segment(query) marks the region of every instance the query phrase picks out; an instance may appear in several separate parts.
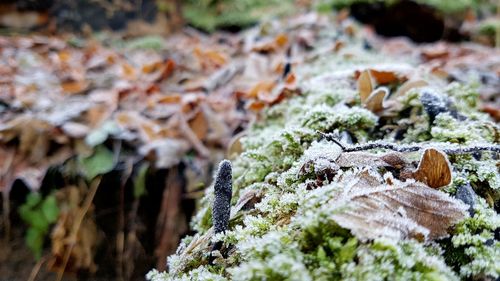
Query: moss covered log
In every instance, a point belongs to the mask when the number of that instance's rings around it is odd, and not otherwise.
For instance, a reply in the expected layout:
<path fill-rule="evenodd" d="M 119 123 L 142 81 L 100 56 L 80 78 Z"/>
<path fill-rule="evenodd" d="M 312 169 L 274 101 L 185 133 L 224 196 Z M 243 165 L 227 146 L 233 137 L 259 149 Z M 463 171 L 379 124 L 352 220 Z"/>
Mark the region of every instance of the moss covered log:
<path fill-rule="evenodd" d="M 175 254 L 168 258 L 168 272 L 151 271 L 147 276 L 151 280 L 342 280 L 494 280 L 500 277 L 499 207 L 500 191 L 499 156 L 500 126 L 479 110 L 477 84 L 450 83 L 425 67 L 418 67 L 418 60 L 386 56 L 367 48 L 362 34 L 347 35 L 330 28 L 318 33 L 313 50 L 319 50 L 334 38 L 349 42 L 341 51 L 311 57 L 294 69 L 300 91 L 295 95 L 262 111 L 241 140 L 243 151 L 233 162 L 233 185 L 232 208 L 228 230 L 214 235 L 212 217 L 213 188 L 209 188 L 191 225 L 197 233 L 184 239 Z M 372 229 L 382 234 L 367 238 L 338 217 L 356 206 L 352 201 L 339 201 L 352 186 L 384 188 L 389 186 L 404 191 L 417 187 L 454 205 L 459 218 L 444 229 L 445 235 L 432 235 L 432 228 L 420 223 L 390 232 L 393 226 L 381 224 Z M 435 190 L 413 178 L 404 177 L 404 169 L 390 161 L 379 163 L 391 151 L 381 146 L 364 151 L 363 161 L 347 157 L 342 146 L 362 145 L 374 141 L 389 143 L 393 146 L 411 145 L 438 149 L 468 148 L 467 153 L 445 155 L 452 174 L 452 182 Z M 363 97 L 359 75 L 365 71 L 371 72 L 375 92 L 383 86 L 386 94 L 380 107 L 375 106 Z M 423 150 L 416 150 L 402 153 L 399 159 L 412 169 L 416 169 Z M 393 209 L 394 214 L 401 212 L 401 218 L 407 218 L 407 206 L 397 200 L 401 207 Z M 440 214 L 446 212 L 444 203 L 438 203 L 431 211 Z M 222 247 L 213 252 L 212 244 L 222 241 Z M 363 218 L 355 218 L 370 224 L 376 219 Z M 492 148 L 475 152 L 473 148 L 481 146 Z M 395 77 L 382 80 L 380 72 Z M 268 35 L 280 30 L 266 29 Z M 432 105 L 434 97 L 440 104 Z M 325 134 L 335 139 L 325 138 Z"/>

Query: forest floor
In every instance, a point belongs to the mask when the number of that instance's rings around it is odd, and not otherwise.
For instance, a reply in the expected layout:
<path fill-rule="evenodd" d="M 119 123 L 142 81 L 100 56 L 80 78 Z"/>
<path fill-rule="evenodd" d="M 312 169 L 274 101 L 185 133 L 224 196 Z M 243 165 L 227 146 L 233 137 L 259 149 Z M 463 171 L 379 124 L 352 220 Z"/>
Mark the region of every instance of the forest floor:
<path fill-rule="evenodd" d="M 481 101 L 478 108 L 497 123 L 500 119 L 500 49 L 469 42 L 456 43 L 442 42 L 416 44 L 405 38 L 381 38 L 371 28 L 357 23 L 344 14 L 333 17 L 307 13 L 280 21 L 270 21 L 239 33 L 216 32 L 209 35 L 188 27 L 167 37 L 152 36 L 130 39 L 103 33 L 86 39 L 73 35 L 48 36 L 42 35 L 0 36 L 0 189 L 3 195 L 0 253 L 0 280 L 44 280 L 65 274 L 64 280 L 107 280 L 111 278 L 140 280 L 153 266 L 164 271 L 166 258 L 175 251 L 181 237 L 193 233 L 189 225 L 196 203 L 210 184 L 215 165 L 223 158 L 235 158 L 242 150 L 239 137 L 271 107 L 303 94 L 303 82 L 315 76 L 334 72 L 351 64 L 348 75 L 359 78 L 364 69 L 370 69 L 374 84 L 395 88 L 403 84 L 417 87 L 425 78 L 414 74 L 425 73 L 445 81 L 476 85 Z M 374 56 L 367 64 L 360 64 L 367 56 Z M 328 81 L 318 81 L 321 87 L 328 87 Z"/>

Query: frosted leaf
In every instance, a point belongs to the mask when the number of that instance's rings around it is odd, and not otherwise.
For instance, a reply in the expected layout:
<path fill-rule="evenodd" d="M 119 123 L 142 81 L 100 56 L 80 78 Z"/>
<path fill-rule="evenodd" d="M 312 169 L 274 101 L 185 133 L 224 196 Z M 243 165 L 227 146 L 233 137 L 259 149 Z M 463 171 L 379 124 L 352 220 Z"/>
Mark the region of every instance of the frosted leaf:
<path fill-rule="evenodd" d="M 372 153 L 362 152 L 350 152 L 346 153 L 342 153 L 336 162 L 340 167 L 359 167 L 363 166 L 380 167 L 388 167 L 390 166 L 398 168 L 404 167 L 407 165 L 407 161 L 402 153 L 394 152 L 378 155 Z"/>
<path fill-rule="evenodd" d="M 372 78 L 369 71 L 365 70 L 365 71 L 361 72 L 357 82 L 357 86 L 360 96 L 361 101 L 364 103 L 368 98 L 372 92 L 373 90 L 373 83 Z"/>
<path fill-rule="evenodd" d="M 377 89 L 371 93 L 367 99 L 363 102 L 364 106 L 369 110 L 375 113 L 382 111 L 384 108 L 384 101 L 387 96 L 388 96 L 389 92 L 388 88 L 383 87 Z"/>
<path fill-rule="evenodd" d="M 309 148 L 305 151 L 303 157 L 302 155 L 301 161 L 306 162 L 313 160 L 322 159 L 326 159 L 334 161 L 341 155 L 342 149 L 338 145 L 328 142 L 320 142 L 314 141 Z"/>
<path fill-rule="evenodd" d="M 423 80 L 410 80 L 406 82 L 400 87 L 399 88 L 396 93 L 395 96 L 396 97 L 404 96 L 409 90 L 417 88 L 424 87 L 429 85 L 429 83 Z"/>
<path fill-rule="evenodd" d="M 452 176 L 451 171 L 451 166 L 447 158 L 446 154 L 436 149 L 432 148 L 427 148 L 424 152 L 417 168 L 412 174 L 411 177 L 419 181 L 424 183 L 433 188 L 439 188 L 447 185 L 451 183 Z"/>
<path fill-rule="evenodd" d="M 240 210 L 245 210 L 252 209 L 255 205 L 257 203 L 261 200 L 263 196 L 263 192 L 260 190 L 251 189 L 241 195 L 237 203 L 236 204 L 231 210 L 230 218 L 233 219 Z"/>
<path fill-rule="evenodd" d="M 339 225 L 350 230 L 358 238 L 362 240 L 375 239 L 381 237 L 396 239 L 414 238 L 420 240 L 435 239 L 445 237 L 448 233 L 448 228 L 464 218 L 469 207 L 460 201 L 449 196 L 445 192 L 438 191 L 418 182 L 408 181 L 404 183 L 387 176 L 385 180 L 393 184 L 380 183 L 382 179 L 365 169 L 353 177 L 342 179 L 346 184 L 344 189 L 330 203 L 336 207 L 331 216 Z"/>

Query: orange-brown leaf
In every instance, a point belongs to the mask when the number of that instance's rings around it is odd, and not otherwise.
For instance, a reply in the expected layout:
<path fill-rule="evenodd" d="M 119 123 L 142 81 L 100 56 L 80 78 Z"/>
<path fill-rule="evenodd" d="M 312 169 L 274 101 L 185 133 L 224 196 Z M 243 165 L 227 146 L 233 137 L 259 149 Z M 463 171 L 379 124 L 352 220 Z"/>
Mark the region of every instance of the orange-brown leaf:
<path fill-rule="evenodd" d="M 207 134 L 208 130 L 208 123 L 203 112 L 201 110 L 189 121 L 189 125 L 191 129 L 199 140 L 204 140 Z"/>
<path fill-rule="evenodd" d="M 383 105 L 385 97 L 388 95 L 388 91 L 384 88 L 380 88 L 371 93 L 369 97 L 365 100 L 364 105 L 366 108 L 374 113 L 380 112 L 384 109 L 384 105 Z"/>
<path fill-rule="evenodd" d="M 446 154 L 440 151 L 433 148 L 430 148 L 425 150 L 422 156 L 419 164 L 416 170 L 412 173 L 412 177 L 416 180 L 425 183 L 429 186 L 433 188 L 439 188 L 447 185 L 451 183 L 452 176 L 451 171 L 450 164 L 447 158 Z"/>
<path fill-rule="evenodd" d="M 371 75 L 375 80 L 378 84 L 387 84 L 392 83 L 398 80 L 398 76 L 394 72 L 390 71 L 381 71 L 373 69 L 371 69 L 369 70 Z"/>
<path fill-rule="evenodd" d="M 275 39 L 275 41 L 276 45 L 280 47 L 284 47 L 288 42 L 288 38 L 286 34 L 279 34 Z"/>
<path fill-rule="evenodd" d="M 371 72 L 365 70 L 365 71 L 361 72 L 361 73 L 357 81 L 357 85 L 358 91 L 360 95 L 361 102 L 365 102 L 366 100 L 372 92 L 373 90 L 373 86 L 372 79 L 370 73 Z"/>
<path fill-rule="evenodd" d="M 247 98 L 257 98 L 261 92 L 268 93 L 270 93 L 273 88 L 274 88 L 275 84 L 275 82 L 271 81 L 263 81 L 258 83 L 252 88 L 250 90 L 247 94 Z"/>
<path fill-rule="evenodd" d="M 83 80 L 81 81 L 71 81 L 63 82 L 61 85 L 62 90 L 66 93 L 69 94 L 75 94 L 80 93 L 87 89 L 87 88 L 89 85 L 89 83 Z"/>
<path fill-rule="evenodd" d="M 400 87 L 395 95 L 395 97 L 402 96 L 404 96 L 408 91 L 412 89 L 417 88 L 428 86 L 428 84 L 426 81 L 422 80 L 411 80 L 406 82 Z"/>

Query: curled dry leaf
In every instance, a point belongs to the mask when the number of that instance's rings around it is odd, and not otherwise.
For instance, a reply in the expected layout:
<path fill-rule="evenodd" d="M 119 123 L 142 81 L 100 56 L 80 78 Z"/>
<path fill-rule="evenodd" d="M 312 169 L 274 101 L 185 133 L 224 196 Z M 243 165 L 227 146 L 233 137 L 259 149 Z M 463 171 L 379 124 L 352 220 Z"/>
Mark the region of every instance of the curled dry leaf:
<path fill-rule="evenodd" d="M 430 148 L 425 150 L 421 158 L 418 166 L 416 170 L 411 173 L 411 178 L 415 178 L 414 179 L 424 183 L 433 188 L 439 188 L 447 185 L 451 183 L 452 176 L 451 171 L 451 167 L 446 155 L 442 152 L 434 148 Z"/>
<path fill-rule="evenodd" d="M 374 87 L 370 73 L 371 72 L 364 70 L 360 75 L 357 81 L 357 86 L 360 96 L 361 102 L 364 103 L 368 98 L 372 92 Z"/>
<path fill-rule="evenodd" d="M 406 82 L 405 82 L 398 90 L 395 95 L 395 97 L 403 96 L 410 90 L 415 88 L 419 88 L 424 87 L 429 85 L 429 83 L 423 80 L 410 80 Z"/>
<path fill-rule="evenodd" d="M 344 189 L 340 190 L 338 196 L 330 203 L 338 206 L 331 216 L 339 225 L 350 230 L 358 239 L 367 240 L 382 237 L 393 239 L 402 239 L 413 238 L 423 241 L 441 238 L 448 235 L 448 229 L 456 223 L 465 218 L 468 206 L 443 192 L 430 188 L 422 183 L 410 181 L 404 183 L 389 176 L 383 181 L 378 174 L 370 170 L 364 170 L 343 180 L 346 184 Z"/>
<path fill-rule="evenodd" d="M 399 80 L 399 79 L 395 72 L 391 71 L 384 71 L 380 70 L 370 69 L 369 71 L 371 75 L 377 83 L 378 84 L 389 84 Z"/>
<path fill-rule="evenodd" d="M 239 211 L 241 211 L 253 209 L 256 203 L 260 202 L 264 194 L 261 190 L 249 190 L 241 195 L 238 201 L 235 206 L 231 209 L 231 212 L 230 219 L 233 219 L 237 215 Z"/>
<path fill-rule="evenodd" d="M 273 81 L 261 81 L 256 84 L 253 88 L 251 88 L 247 95 L 248 98 L 255 98 L 259 97 L 264 101 L 266 96 L 269 96 L 273 88 L 275 87 L 276 83 Z"/>
<path fill-rule="evenodd" d="M 208 126 L 206 118 L 204 112 L 200 109 L 190 121 L 189 119 L 189 125 L 191 129 L 196 136 L 199 140 L 203 140 L 206 138 L 208 131 Z"/>
<path fill-rule="evenodd" d="M 384 104 L 385 98 L 389 95 L 389 91 L 387 88 L 383 87 L 374 90 L 374 86 L 371 72 L 372 73 L 375 73 L 380 76 L 381 81 L 388 81 L 389 78 L 383 76 L 385 72 L 373 72 L 373 70 L 364 70 L 359 76 L 357 84 L 358 90 L 360 95 L 360 99 L 363 106 L 374 113 L 381 113 L 384 109 Z M 391 71 L 386 73 L 392 73 Z"/>
<path fill-rule="evenodd" d="M 86 81 L 66 81 L 61 84 L 61 87 L 64 93 L 71 94 L 76 94 L 80 93 L 84 91 L 89 87 L 89 83 Z"/>
<path fill-rule="evenodd" d="M 375 113 L 382 111 L 384 108 L 384 104 L 383 104 L 385 99 L 388 95 L 388 89 L 386 88 L 379 88 L 372 92 L 369 96 L 364 103 L 364 106 L 369 110 Z"/>
<path fill-rule="evenodd" d="M 289 40 L 286 34 L 279 34 L 274 38 L 270 38 L 270 39 L 263 42 L 257 43 L 252 47 L 252 51 L 257 52 L 268 53 L 277 51 L 277 50 L 286 46 Z"/>

